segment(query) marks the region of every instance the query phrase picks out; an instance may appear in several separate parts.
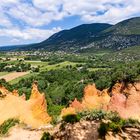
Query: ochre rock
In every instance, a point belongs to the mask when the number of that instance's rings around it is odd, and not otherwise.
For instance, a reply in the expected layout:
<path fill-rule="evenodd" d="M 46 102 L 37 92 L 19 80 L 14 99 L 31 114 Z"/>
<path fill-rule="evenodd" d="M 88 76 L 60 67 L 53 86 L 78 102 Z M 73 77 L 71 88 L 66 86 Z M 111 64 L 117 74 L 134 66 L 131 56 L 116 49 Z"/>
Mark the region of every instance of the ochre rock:
<path fill-rule="evenodd" d="M 4 98 L 0 99 L 0 124 L 1 124 L 6 120 L 11 118 L 15 118 L 20 120 L 22 122 L 34 128 L 37 128 L 41 126 L 46 125 L 51 122 L 51 117 L 48 115 L 47 110 L 47 106 L 46 101 L 44 95 L 45 94 L 40 94 L 38 90 L 37 85 L 35 82 L 33 85 L 31 98 L 28 100 L 27 101 L 23 98 L 25 98 L 24 94 L 22 97 L 17 96 L 17 91 L 15 91 L 12 93 L 7 90 L 3 87 L 0 88 L 0 90 L 2 93 L 2 94 L 6 95 Z"/>
<path fill-rule="evenodd" d="M 113 86 L 111 90 L 106 89 L 102 91 L 97 90 L 95 84 L 89 85 L 85 87 L 84 92 L 84 96 L 81 102 L 81 103 L 76 99 L 70 104 L 70 108 L 66 108 L 61 112 L 63 112 L 61 115 L 65 114 L 72 112 L 72 113 L 79 112 L 83 110 L 104 109 L 103 110 L 109 111 L 118 112 L 121 117 L 124 118 L 131 118 L 136 119 L 140 121 L 140 82 L 130 83 L 126 83 L 120 82 L 122 83 L 117 83 Z M 66 113 L 64 113 L 65 111 Z"/>
<path fill-rule="evenodd" d="M 18 98 L 19 95 L 17 90 L 13 90 L 12 95 L 17 96 Z"/>
<path fill-rule="evenodd" d="M 83 110 L 84 108 L 84 107 L 75 97 L 75 99 L 70 105 L 70 107 L 75 108 L 75 110 L 79 112 Z"/>
<path fill-rule="evenodd" d="M 2 94 L 3 95 L 11 94 L 11 92 L 7 90 L 4 86 L 0 86 L 0 91 Z"/>
<path fill-rule="evenodd" d="M 94 84 L 90 85 L 87 85 L 84 89 L 84 97 L 89 96 L 91 96 L 98 95 L 99 91 L 96 89 L 96 85 Z"/>
<path fill-rule="evenodd" d="M 121 83 L 117 82 L 112 88 L 111 93 L 114 94 L 120 94 L 121 93 L 123 88 L 124 88 L 124 83 Z"/>
<path fill-rule="evenodd" d="M 79 112 L 80 112 L 84 110 L 90 110 L 97 109 L 108 108 L 105 106 L 107 106 L 110 100 L 110 96 L 109 96 L 107 91 L 109 90 L 107 89 L 106 89 L 102 91 L 97 90 L 95 84 L 91 84 L 93 85 L 87 85 L 84 90 L 84 96 L 81 103 L 75 99 L 70 105 L 70 109 L 69 107 L 64 109 L 63 111 L 62 109 L 61 116 L 63 116 L 63 114 L 67 114 L 68 111 L 70 115 L 70 111 L 71 112 L 73 113 L 74 111 Z M 65 112 L 67 113 L 62 113 Z"/>
<path fill-rule="evenodd" d="M 115 112 L 117 112 L 122 116 L 125 118 L 124 114 L 125 115 L 126 115 L 125 112 L 126 103 L 126 99 L 125 95 L 121 94 L 114 94 L 111 98 L 111 99 L 108 106 L 107 110 Z"/>
<path fill-rule="evenodd" d="M 108 92 L 108 89 L 106 89 L 102 91 L 97 90 L 95 84 L 91 85 L 89 85 L 85 87 L 84 92 L 84 97 L 82 101 L 82 106 L 83 104 L 84 108 L 92 110 L 90 109 L 101 109 L 105 107 L 106 109 L 106 105 L 109 103 L 110 99 L 110 95 L 109 97 L 107 90 Z"/>
<path fill-rule="evenodd" d="M 137 83 L 130 84 L 130 83 L 126 85 L 121 89 L 121 93 L 117 95 L 115 94 L 112 96 L 110 102 L 108 106 L 108 110 L 114 111 L 118 112 L 121 117 L 124 118 L 131 118 L 135 119 L 140 120 L 140 82 L 135 82 Z"/>
<path fill-rule="evenodd" d="M 76 114 L 76 109 L 73 107 L 69 107 L 67 108 L 63 108 L 61 111 L 61 115 L 62 117 L 65 116 L 73 114 Z"/>
<path fill-rule="evenodd" d="M 102 109 L 105 109 L 106 111 L 107 107 L 108 103 L 109 104 L 111 97 L 109 96 L 108 89 L 104 89 L 101 93 L 100 99 L 101 98 Z"/>

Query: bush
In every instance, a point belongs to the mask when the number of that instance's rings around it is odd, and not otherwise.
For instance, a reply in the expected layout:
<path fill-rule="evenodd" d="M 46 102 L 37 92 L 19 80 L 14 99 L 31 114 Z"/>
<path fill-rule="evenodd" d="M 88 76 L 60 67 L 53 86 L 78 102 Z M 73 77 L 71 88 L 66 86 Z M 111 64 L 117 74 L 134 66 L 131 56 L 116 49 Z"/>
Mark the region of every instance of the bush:
<path fill-rule="evenodd" d="M 87 111 L 81 112 L 78 114 L 80 115 L 82 119 L 89 120 L 101 120 L 105 118 L 106 114 L 106 112 L 102 110 L 95 110 L 91 111 Z"/>
<path fill-rule="evenodd" d="M 100 137 L 104 137 L 107 133 L 109 129 L 108 124 L 107 124 L 103 122 L 100 124 L 100 128 L 99 126 L 98 130 Z"/>
<path fill-rule="evenodd" d="M 112 117 L 109 121 L 108 123 L 101 122 L 100 126 L 98 130 L 100 136 L 102 137 L 106 135 L 108 131 L 112 131 L 113 133 L 117 133 L 121 132 L 121 129 L 122 131 L 125 127 L 129 126 L 133 126 L 133 127 L 140 124 L 139 123 L 137 120 L 130 119 L 124 120 L 126 119 L 121 119 L 121 118 L 117 116 L 115 117 L 114 113 L 112 116 L 109 117 Z"/>
<path fill-rule="evenodd" d="M 105 117 L 105 119 L 110 120 L 114 122 L 119 122 L 121 119 L 118 113 L 116 112 L 108 112 Z"/>
<path fill-rule="evenodd" d="M 80 121 L 81 117 L 78 113 L 78 115 L 74 114 L 70 114 L 72 115 L 67 115 L 63 117 L 63 120 L 64 122 L 73 124 Z"/>
<path fill-rule="evenodd" d="M 42 137 L 41 140 L 53 140 L 53 138 L 50 134 L 49 132 L 44 132 Z"/>
<path fill-rule="evenodd" d="M 15 126 L 18 122 L 18 120 L 13 119 L 9 119 L 6 121 L 1 125 L 0 126 L 0 135 L 5 135 L 11 127 Z"/>

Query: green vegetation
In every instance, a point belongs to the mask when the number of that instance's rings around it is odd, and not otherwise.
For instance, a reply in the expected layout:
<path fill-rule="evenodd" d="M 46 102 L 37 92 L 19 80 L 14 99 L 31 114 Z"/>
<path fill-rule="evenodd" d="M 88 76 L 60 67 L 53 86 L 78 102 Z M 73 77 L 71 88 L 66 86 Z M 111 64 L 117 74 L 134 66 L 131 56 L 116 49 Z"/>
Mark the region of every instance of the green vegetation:
<path fill-rule="evenodd" d="M 94 54 L 96 53 L 90 54 L 78 54 L 62 52 L 56 52 L 34 51 L 29 51 L 25 52 L 21 52 L 21 56 L 25 55 L 24 60 L 7 60 L 5 65 L 16 65 L 24 63 L 25 65 L 29 65 L 35 68 L 39 68 L 39 71 L 35 72 L 31 72 L 24 76 L 13 80 L 8 83 L 1 81 L 1 83 L 5 85 L 9 90 L 18 89 L 21 96 L 24 92 L 26 95 L 26 99 L 29 99 L 32 84 L 34 81 L 38 81 L 39 89 L 40 91 L 45 93 L 45 96 L 47 101 L 49 114 L 53 116 L 54 122 L 57 120 L 57 116 L 60 112 L 63 107 L 68 105 L 70 101 L 72 101 L 76 98 L 80 101 L 83 96 L 83 90 L 86 85 L 91 83 L 95 83 L 97 88 L 100 90 L 111 87 L 113 86 L 115 82 L 120 81 L 120 82 L 124 81 L 126 83 L 130 82 L 132 83 L 140 79 L 140 57 L 136 57 L 136 61 L 130 57 L 130 58 L 125 55 L 119 58 L 118 57 L 122 51 L 117 51 L 113 53 L 105 52 Z M 14 52 L 10 55 L 14 55 L 13 58 L 16 58 L 20 52 Z M 123 50 L 128 53 L 129 48 Z M 135 47 L 135 50 L 139 50 L 139 47 Z M 29 55 L 27 60 L 26 52 Z M 133 50 L 132 52 L 137 52 Z"/>
<path fill-rule="evenodd" d="M 49 132 L 44 132 L 43 135 L 40 140 L 53 140 L 53 136 L 51 136 Z"/>
<path fill-rule="evenodd" d="M 108 115 L 107 114 L 105 111 L 101 110 L 93 110 L 91 111 L 84 111 L 79 113 L 80 117 L 85 120 L 91 120 L 91 121 L 95 120 L 99 120 L 106 119 L 104 118 Z"/>
<path fill-rule="evenodd" d="M 73 114 L 69 115 L 63 116 L 63 120 L 64 122 L 73 124 L 80 121 L 81 117 L 79 114 Z"/>
<path fill-rule="evenodd" d="M 9 82 L 11 85 L 17 84 L 20 80 L 32 77 L 33 76 L 37 76 L 38 73 L 34 72 L 35 73 L 30 73 L 23 76 L 15 79 Z"/>
<path fill-rule="evenodd" d="M 19 63 L 15 62 L 17 63 L 10 63 L 12 64 L 4 62 L 0 63 L 0 72 L 13 72 L 11 71 L 24 72 L 30 70 L 31 70 L 31 65 L 29 64 L 27 64 L 21 61 L 17 62 Z"/>
<path fill-rule="evenodd" d="M 100 126 L 98 130 L 100 136 L 103 137 L 108 133 L 106 132 L 112 131 L 113 133 L 117 133 L 122 132 L 125 128 L 126 127 L 134 126 L 132 127 L 140 125 L 138 124 L 140 123 L 136 120 L 129 119 L 127 120 L 119 118 L 121 119 L 117 120 L 111 120 L 113 121 L 108 120 L 107 124 L 106 122 L 101 122 Z"/>
<path fill-rule="evenodd" d="M 1 137 L 2 135 L 6 135 L 9 129 L 14 126 L 18 123 L 18 120 L 12 119 L 10 119 L 4 122 L 4 123 L 0 125 L 0 133 Z"/>
<path fill-rule="evenodd" d="M 5 75 L 9 73 L 7 72 L 0 72 L 0 76 L 4 76 Z"/>

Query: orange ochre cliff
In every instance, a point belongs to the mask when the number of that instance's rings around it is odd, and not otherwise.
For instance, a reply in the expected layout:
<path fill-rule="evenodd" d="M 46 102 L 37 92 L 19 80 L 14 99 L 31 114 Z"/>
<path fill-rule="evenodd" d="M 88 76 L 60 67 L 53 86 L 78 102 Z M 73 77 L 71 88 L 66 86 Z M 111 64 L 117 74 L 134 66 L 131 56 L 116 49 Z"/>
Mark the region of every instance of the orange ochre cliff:
<path fill-rule="evenodd" d="M 1 124 L 6 120 L 10 118 L 14 118 L 17 119 L 31 127 L 36 128 L 43 126 L 47 124 L 51 121 L 51 117 L 48 115 L 47 110 L 47 106 L 44 94 L 40 94 L 39 90 L 38 92 L 37 84 L 35 82 L 32 87 L 32 89 L 31 96 L 29 100 L 25 100 L 25 95 L 19 96 L 18 91 L 14 90 L 13 92 L 9 92 L 5 87 L 1 86 L 0 88 L 0 92 L 2 93 L 0 101 L 0 124 Z"/>
<path fill-rule="evenodd" d="M 118 112 L 121 117 L 124 118 L 129 118 L 136 119 L 140 121 L 140 82 L 138 82 L 131 84 L 126 84 L 122 82 L 123 83 L 117 83 L 110 89 L 106 89 L 102 91 L 98 90 L 95 85 L 96 84 L 88 85 L 86 86 L 84 90 L 84 95 L 81 102 L 76 99 L 70 104 L 68 108 L 64 108 L 61 112 L 61 116 L 64 116 L 70 114 L 75 114 L 82 111 L 86 110 L 101 109 L 107 111 L 111 111 Z M 50 123 L 52 119 L 51 118 L 48 114 L 47 111 L 47 105 L 45 97 L 45 95 L 40 93 L 38 90 L 37 84 L 35 81 L 32 87 L 31 95 L 29 100 L 25 100 L 25 95 L 19 96 L 17 89 L 12 92 L 8 91 L 5 87 L 1 86 L 0 87 L 0 92 L 2 93 L 0 99 L 0 124 L 1 124 L 6 120 L 13 118 L 17 119 L 31 127 L 36 128 L 41 127 Z"/>
<path fill-rule="evenodd" d="M 97 89 L 96 88 L 95 84 L 89 85 L 85 87 L 84 92 L 84 97 L 83 97 L 81 102 L 80 102 L 76 99 L 70 104 L 68 108 L 64 108 L 61 113 L 61 116 L 64 116 L 68 114 L 74 114 L 81 111 L 87 110 L 100 109 L 108 111 L 118 112 L 121 117 L 124 118 L 131 118 L 136 119 L 140 121 L 140 82 L 138 82 L 131 84 L 126 84 L 122 82 L 123 83 L 117 83 L 110 89 L 112 90 L 107 89 L 100 91 Z"/>

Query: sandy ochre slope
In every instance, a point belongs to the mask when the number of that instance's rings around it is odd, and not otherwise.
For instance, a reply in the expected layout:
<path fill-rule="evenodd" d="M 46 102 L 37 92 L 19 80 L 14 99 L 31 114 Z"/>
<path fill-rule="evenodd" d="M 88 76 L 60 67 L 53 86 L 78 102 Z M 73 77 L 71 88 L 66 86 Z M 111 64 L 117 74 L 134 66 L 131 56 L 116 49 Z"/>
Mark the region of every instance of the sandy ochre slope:
<path fill-rule="evenodd" d="M 38 92 L 37 84 L 35 82 L 32 87 L 31 96 L 29 100 L 25 100 L 25 96 L 19 96 L 18 92 L 15 89 L 13 92 L 9 92 L 5 87 L 1 86 L 0 89 L 1 94 L 2 92 L 2 96 L 0 99 L 0 124 L 2 124 L 2 123 L 10 118 L 14 118 L 19 120 L 19 121 L 24 123 L 31 127 L 36 128 L 38 128 L 48 124 L 51 120 L 51 117 L 48 115 L 47 110 L 47 106 L 44 94 L 40 94 L 39 90 Z"/>

